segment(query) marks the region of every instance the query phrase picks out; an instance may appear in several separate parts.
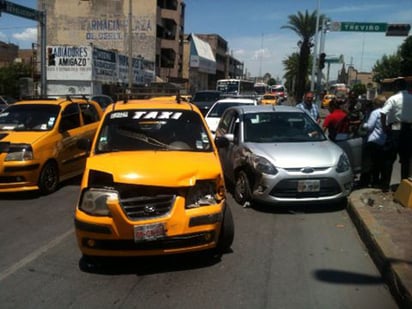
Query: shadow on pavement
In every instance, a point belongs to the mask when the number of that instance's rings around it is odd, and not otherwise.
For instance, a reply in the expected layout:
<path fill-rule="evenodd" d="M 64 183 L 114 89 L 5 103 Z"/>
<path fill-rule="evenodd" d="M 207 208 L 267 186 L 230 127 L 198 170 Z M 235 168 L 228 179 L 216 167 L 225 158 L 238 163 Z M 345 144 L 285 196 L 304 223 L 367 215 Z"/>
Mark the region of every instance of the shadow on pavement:
<path fill-rule="evenodd" d="M 218 263 L 221 261 L 221 255 L 216 254 L 211 251 L 207 251 L 203 252 L 199 252 L 191 253 L 160 256 L 138 257 L 82 257 L 79 261 L 79 269 L 84 272 L 105 275 L 135 274 L 139 276 L 162 273 L 181 271 L 209 267 Z"/>

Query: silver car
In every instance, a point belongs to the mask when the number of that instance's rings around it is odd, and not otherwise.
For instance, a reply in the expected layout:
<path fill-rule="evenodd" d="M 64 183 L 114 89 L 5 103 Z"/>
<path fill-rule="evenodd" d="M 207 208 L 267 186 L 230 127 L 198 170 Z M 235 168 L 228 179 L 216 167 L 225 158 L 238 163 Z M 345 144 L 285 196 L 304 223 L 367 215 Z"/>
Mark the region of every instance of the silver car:
<path fill-rule="evenodd" d="M 288 106 L 260 106 L 245 106 L 231 107 L 224 112 L 218 126 L 215 139 L 227 184 L 233 188 L 232 194 L 237 202 L 242 205 L 255 201 L 274 204 L 288 203 L 323 202 L 338 201 L 347 197 L 352 189 L 354 177 L 350 162 L 344 150 L 326 137 L 321 128 L 308 114 L 294 107 Z"/>

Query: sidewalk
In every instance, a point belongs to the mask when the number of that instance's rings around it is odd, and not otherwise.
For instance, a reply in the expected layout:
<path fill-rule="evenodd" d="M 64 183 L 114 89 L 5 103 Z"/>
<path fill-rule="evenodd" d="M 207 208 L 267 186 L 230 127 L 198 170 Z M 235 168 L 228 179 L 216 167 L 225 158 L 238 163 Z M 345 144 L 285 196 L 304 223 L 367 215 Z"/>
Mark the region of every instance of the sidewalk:
<path fill-rule="evenodd" d="M 371 256 L 401 308 L 412 308 L 412 208 L 407 208 L 398 203 L 394 202 L 392 192 L 384 193 L 377 189 L 360 189 L 352 192 L 348 199 L 348 211 L 355 225 Z"/>

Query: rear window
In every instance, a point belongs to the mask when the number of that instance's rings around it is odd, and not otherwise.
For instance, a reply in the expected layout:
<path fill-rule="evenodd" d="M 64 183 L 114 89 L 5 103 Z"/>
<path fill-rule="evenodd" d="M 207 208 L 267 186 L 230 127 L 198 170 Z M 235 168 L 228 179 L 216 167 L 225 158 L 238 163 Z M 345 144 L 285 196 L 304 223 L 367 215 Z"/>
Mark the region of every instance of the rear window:
<path fill-rule="evenodd" d="M 196 92 L 192 100 L 195 101 L 202 101 L 213 102 L 217 101 L 220 97 L 220 93 L 206 92 L 198 92 L 197 94 Z"/>

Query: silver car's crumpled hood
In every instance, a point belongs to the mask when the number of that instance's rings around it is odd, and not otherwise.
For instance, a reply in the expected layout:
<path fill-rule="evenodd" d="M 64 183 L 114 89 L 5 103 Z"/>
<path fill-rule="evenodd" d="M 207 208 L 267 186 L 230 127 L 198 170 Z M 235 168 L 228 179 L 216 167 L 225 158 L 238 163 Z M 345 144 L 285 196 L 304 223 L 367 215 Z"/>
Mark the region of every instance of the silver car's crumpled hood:
<path fill-rule="evenodd" d="M 329 140 L 318 142 L 290 143 L 246 143 L 246 146 L 255 154 L 264 157 L 273 163 L 276 167 L 283 168 L 322 167 L 328 167 L 336 165 L 342 152 L 343 152 L 341 148 Z"/>

